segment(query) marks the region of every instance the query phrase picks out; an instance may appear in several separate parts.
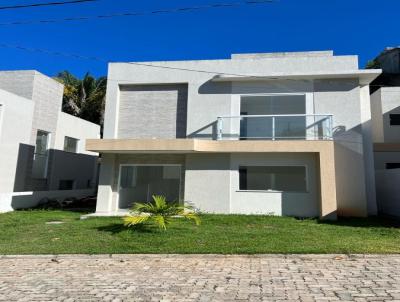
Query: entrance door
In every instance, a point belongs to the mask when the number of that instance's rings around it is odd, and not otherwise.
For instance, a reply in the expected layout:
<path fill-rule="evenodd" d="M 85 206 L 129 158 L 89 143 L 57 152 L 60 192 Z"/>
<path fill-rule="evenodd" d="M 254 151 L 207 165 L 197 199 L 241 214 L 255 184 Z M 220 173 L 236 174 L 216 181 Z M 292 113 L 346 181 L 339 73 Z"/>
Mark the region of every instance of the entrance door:
<path fill-rule="evenodd" d="M 119 208 L 122 209 L 130 208 L 135 202 L 151 202 L 153 195 L 165 195 L 168 202 L 179 202 L 181 167 L 178 165 L 122 165 L 120 169 L 119 192 Z"/>

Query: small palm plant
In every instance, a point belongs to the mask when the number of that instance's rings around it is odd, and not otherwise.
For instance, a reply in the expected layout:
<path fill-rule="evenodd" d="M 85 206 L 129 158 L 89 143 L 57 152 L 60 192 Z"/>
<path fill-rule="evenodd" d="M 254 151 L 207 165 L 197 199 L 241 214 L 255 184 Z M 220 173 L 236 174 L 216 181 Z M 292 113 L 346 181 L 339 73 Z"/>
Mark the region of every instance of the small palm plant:
<path fill-rule="evenodd" d="M 162 230 L 166 230 L 168 225 L 171 224 L 172 220 L 175 216 L 180 216 L 193 221 L 198 225 L 201 223 L 200 219 L 191 206 L 183 206 L 176 203 L 167 203 L 165 196 L 159 195 L 152 195 L 153 202 L 143 203 L 135 203 L 131 211 L 130 215 L 123 218 L 125 226 L 130 227 L 141 225 L 147 222 L 151 222 L 155 224 Z"/>

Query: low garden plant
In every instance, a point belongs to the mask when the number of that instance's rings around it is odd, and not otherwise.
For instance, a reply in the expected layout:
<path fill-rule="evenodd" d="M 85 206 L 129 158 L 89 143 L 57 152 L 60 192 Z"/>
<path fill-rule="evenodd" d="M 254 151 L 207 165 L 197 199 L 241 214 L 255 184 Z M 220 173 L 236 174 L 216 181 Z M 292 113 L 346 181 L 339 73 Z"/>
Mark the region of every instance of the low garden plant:
<path fill-rule="evenodd" d="M 153 202 L 143 203 L 136 203 L 131 210 L 129 216 L 123 217 L 124 225 L 127 227 L 131 227 L 140 226 L 147 223 L 153 224 L 157 226 L 162 230 L 166 230 L 168 225 L 169 225 L 176 219 L 182 217 L 194 221 L 196 225 L 200 225 L 201 222 L 199 217 L 192 207 L 175 203 L 167 202 L 166 197 L 161 195 L 152 195 Z"/>

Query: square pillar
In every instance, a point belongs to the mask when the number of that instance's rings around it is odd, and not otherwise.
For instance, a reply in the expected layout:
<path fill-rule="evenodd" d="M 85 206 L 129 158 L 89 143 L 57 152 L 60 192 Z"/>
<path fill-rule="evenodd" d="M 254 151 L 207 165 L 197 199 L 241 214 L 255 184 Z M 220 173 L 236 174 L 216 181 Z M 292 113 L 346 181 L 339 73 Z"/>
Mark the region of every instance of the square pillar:
<path fill-rule="evenodd" d="M 335 165 L 334 148 L 333 141 L 332 144 L 326 145 L 319 153 L 320 195 L 320 219 L 337 220 L 337 207 L 336 184 Z"/>
<path fill-rule="evenodd" d="M 96 213 L 109 213 L 113 211 L 113 206 L 112 208 L 113 200 L 113 187 L 115 171 L 115 154 L 102 154 L 99 178 L 98 194 L 97 199 L 96 209 Z"/>

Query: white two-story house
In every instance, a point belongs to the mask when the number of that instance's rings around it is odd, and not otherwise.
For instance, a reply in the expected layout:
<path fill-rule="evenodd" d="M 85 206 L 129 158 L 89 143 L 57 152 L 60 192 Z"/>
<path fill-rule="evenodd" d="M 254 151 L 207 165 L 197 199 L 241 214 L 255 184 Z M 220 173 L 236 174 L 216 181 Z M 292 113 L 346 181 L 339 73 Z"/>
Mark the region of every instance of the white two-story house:
<path fill-rule="evenodd" d="M 68 114 L 61 111 L 64 86 L 53 79 L 33 70 L 24 71 L 0 71 L 0 212 L 9 211 L 16 209 L 35 207 L 42 199 L 55 199 L 62 201 L 67 198 L 80 198 L 95 195 L 97 187 L 98 154 L 85 150 L 85 140 L 91 138 L 100 138 L 100 126 Z"/>
<path fill-rule="evenodd" d="M 230 59 L 134 63 L 109 63 L 105 119 L 104 140 L 87 140 L 87 150 L 103 154 L 98 191 L 97 214 L 114 214 L 126 211 L 135 202 L 150 201 L 153 194 L 166 195 L 168 200 L 191 204 L 203 212 L 218 213 L 263 214 L 309 217 L 334 218 L 338 215 L 363 216 L 377 213 L 371 133 L 369 84 L 381 70 L 359 70 L 357 56 L 336 56 L 330 51 L 316 52 L 243 54 L 232 55 Z"/>

